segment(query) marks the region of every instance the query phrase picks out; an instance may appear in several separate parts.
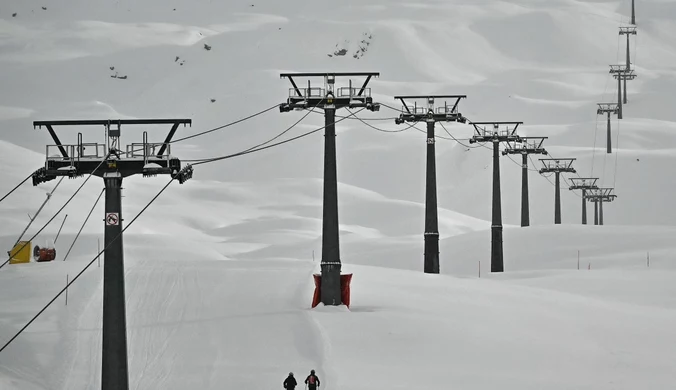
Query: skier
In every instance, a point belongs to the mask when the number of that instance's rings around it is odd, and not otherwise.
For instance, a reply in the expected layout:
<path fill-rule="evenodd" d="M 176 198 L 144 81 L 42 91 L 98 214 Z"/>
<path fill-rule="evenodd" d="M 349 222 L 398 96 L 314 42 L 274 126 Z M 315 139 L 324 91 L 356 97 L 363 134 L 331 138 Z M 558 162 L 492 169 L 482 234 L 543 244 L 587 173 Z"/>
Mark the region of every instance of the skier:
<path fill-rule="evenodd" d="M 297 382 L 294 377 L 292 372 L 290 372 L 288 376 L 284 381 L 283 383 L 283 387 L 288 390 L 294 390 L 297 385 Z"/>
<path fill-rule="evenodd" d="M 308 387 L 308 390 L 316 390 L 317 387 L 320 386 L 320 382 L 319 378 L 315 375 L 315 371 L 316 370 L 312 369 L 310 375 L 306 378 L 305 383 Z"/>

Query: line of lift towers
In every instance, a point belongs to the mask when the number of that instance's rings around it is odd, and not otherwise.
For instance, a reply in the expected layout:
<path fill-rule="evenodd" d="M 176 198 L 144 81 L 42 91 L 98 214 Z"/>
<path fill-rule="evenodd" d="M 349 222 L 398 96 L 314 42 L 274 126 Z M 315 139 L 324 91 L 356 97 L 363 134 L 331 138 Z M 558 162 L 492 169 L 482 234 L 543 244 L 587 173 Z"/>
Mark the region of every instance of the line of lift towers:
<path fill-rule="evenodd" d="M 183 184 L 193 176 L 192 165 L 182 166 L 180 159 L 171 155 L 171 141 L 180 125 L 191 125 L 191 119 L 133 119 L 129 120 L 83 120 L 35 121 L 34 127 L 46 127 L 55 144 L 46 146 L 46 165 L 33 173 L 33 186 L 64 176 L 75 178 L 90 174 L 102 178 L 105 186 L 104 251 L 101 390 L 129 390 L 128 373 L 122 223 L 122 182 L 124 177 L 141 174 L 145 177 L 168 175 Z M 280 104 L 280 112 L 318 108 L 324 109 L 325 121 L 323 211 L 321 273 L 321 302 L 328 306 L 342 304 L 340 282 L 341 266 L 339 237 L 335 119 L 337 110 L 343 108 L 362 108 L 378 112 L 381 104 L 373 102 L 368 84 L 378 73 L 288 73 L 280 75 L 292 83 L 287 102 Z M 394 122 L 427 122 L 427 159 L 424 246 L 424 273 L 439 273 L 439 240 L 436 185 L 435 122 L 469 122 L 458 110 L 458 103 L 465 95 L 422 95 L 418 96 L 395 96 L 403 105 L 402 113 Z M 548 154 L 542 145 L 546 137 L 521 137 L 515 132 L 522 122 L 470 122 L 476 131 L 469 143 L 493 143 L 493 184 L 491 258 L 491 272 L 503 272 L 502 227 L 500 184 L 500 142 L 507 145 L 502 154 L 520 154 L 522 158 L 522 200 L 521 226 L 529 226 L 528 185 L 528 160 L 530 154 Z M 624 101 L 626 105 L 626 81 L 637 77 L 630 65 L 629 36 L 636 34 L 636 27 L 620 27 L 620 35 L 627 35 L 627 59 L 625 65 L 611 65 L 611 73 L 618 81 L 618 103 L 599 103 L 598 114 L 608 114 L 608 153 L 611 153 L 610 115 L 615 114 L 622 118 L 622 94 L 620 89 L 624 81 Z M 597 188 L 597 178 L 573 178 L 570 190 L 582 190 L 582 223 L 586 224 L 586 200 L 595 204 L 594 223 L 603 225 L 603 203 L 614 200 L 613 188 Z M 172 125 L 163 143 L 148 143 L 148 133 L 144 130 L 141 143 L 130 143 L 124 150 L 121 144 L 122 125 Z M 57 126 L 98 126 L 104 128 L 106 143 L 84 143 L 80 132 L 76 144 L 63 144 L 53 129 Z M 555 224 L 561 223 L 559 178 L 562 173 L 574 173 L 573 158 L 543 159 L 540 174 L 555 174 Z M 361 87 L 353 87 L 351 79 L 347 87 L 335 88 L 336 77 L 366 77 Z M 324 78 L 324 88 L 313 87 L 308 79 L 307 88 L 298 88 L 295 78 Z M 421 99 L 427 103 L 422 106 L 406 102 Z M 632 0 L 632 24 L 635 24 L 634 7 Z M 445 98 L 443 106 L 436 103 Z"/>

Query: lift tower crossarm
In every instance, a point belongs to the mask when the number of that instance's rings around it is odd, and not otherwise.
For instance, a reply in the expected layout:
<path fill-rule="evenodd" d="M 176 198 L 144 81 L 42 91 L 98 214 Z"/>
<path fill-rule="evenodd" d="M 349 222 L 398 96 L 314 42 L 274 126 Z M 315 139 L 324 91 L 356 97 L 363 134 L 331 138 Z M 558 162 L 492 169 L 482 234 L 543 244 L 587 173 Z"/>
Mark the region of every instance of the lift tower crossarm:
<path fill-rule="evenodd" d="M 548 137 L 518 137 L 522 142 L 516 141 L 506 141 L 507 146 L 505 148 L 502 152 L 502 155 L 513 154 L 540 154 L 547 155 L 548 153 L 543 146 L 544 140 L 548 139 Z"/>
<path fill-rule="evenodd" d="M 612 196 L 613 199 L 617 196 L 613 194 L 614 188 L 610 187 L 600 187 L 602 188 L 596 187 L 598 188 L 593 188 L 590 192 L 589 197 L 595 197 L 599 198 L 610 199 Z"/>
<path fill-rule="evenodd" d="M 323 204 L 322 231 L 321 284 L 320 290 L 321 302 L 325 305 L 337 306 L 342 304 L 340 279 L 341 269 L 338 209 L 336 144 L 336 111 L 341 108 L 363 108 L 373 111 L 379 111 L 381 104 L 373 102 L 368 84 L 372 77 L 378 77 L 380 73 L 372 72 L 351 72 L 349 73 L 282 73 L 279 78 L 288 78 L 292 85 L 286 102 L 279 105 L 280 112 L 317 108 L 324 110 L 325 118 Z M 351 78 L 347 87 L 342 87 L 335 90 L 336 77 L 366 77 L 360 88 L 353 88 Z M 324 87 L 312 87 L 311 78 L 324 78 Z M 307 88 L 300 88 L 296 82 L 296 78 L 308 78 Z"/>
<path fill-rule="evenodd" d="M 371 111 L 379 111 L 380 107 L 379 103 L 373 103 L 370 91 L 367 87 L 372 77 L 379 77 L 380 73 L 376 72 L 339 72 L 335 73 L 284 73 L 280 74 L 280 78 L 288 78 L 292 85 L 287 102 L 280 104 L 280 112 L 287 112 L 296 109 L 303 109 L 325 105 L 325 104 L 334 105 L 336 110 L 343 107 L 358 108 L 363 107 Z M 335 93 L 334 88 L 336 77 L 367 77 L 360 88 L 354 88 L 350 79 L 349 87 L 342 87 Z M 312 88 L 310 80 L 308 80 L 308 88 L 299 88 L 296 82 L 295 78 L 314 78 L 323 76 L 325 83 L 324 89 L 318 87 Z"/>
<path fill-rule="evenodd" d="M 582 190 L 597 189 L 596 182 L 599 178 L 571 178 L 572 185 L 569 188 L 569 190 Z"/>
<path fill-rule="evenodd" d="M 45 167 L 37 170 L 33 176 L 33 185 L 52 180 L 58 176 L 68 176 L 72 178 L 91 173 L 96 176 L 103 177 L 105 172 L 113 170 L 120 173 L 124 177 L 140 173 L 149 176 L 179 172 L 181 168 L 179 159 L 174 158 L 168 153 L 164 154 L 164 150 L 170 150 L 171 138 L 180 124 L 192 124 L 191 119 L 109 119 L 107 120 L 79 120 L 37 121 L 33 122 L 34 127 L 47 127 L 58 148 L 62 151 L 63 158 L 50 157 L 49 153 L 50 145 L 47 146 L 47 155 Z M 126 151 L 120 150 L 118 145 L 121 132 L 121 125 L 161 125 L 168 124 L 173 125 L 164 143 L 147 143 L 147 131 L 143 131 L 143 142 L 129 144 Z M 53 126 L 96 126 L 101 125 L 105 127 L 108 138 L 109 144 L 87 143 L 82 143 L 82 133 L 78 133 L 78 140 L 76 144 L 63 145 L 53 131 Z M 95 169 L 103 158 L 109 160 L 110 169 L 101 168 Z M 149 151 L 158 147 L 163 152 L 155 155 Z M 89 153 L 85 152 L 86 148 L 94 149 Z M 117 128 L 111 128 L 111 124 Z"/>
<path fill-rule="evenodd" d="M 436 173 L 435 128 L 436 122 L 455 122 L 466 123 L 466 119 L 458 111 L 459 100 L 466 98 L 466 95 L 420 95 L 418 96 L 395 96 L 395 100 L 400 100 L 404 108 L 403 113 L 394 121 L 397 125 L 407 122 L 427 122 L 426 174 L 424 246 L 424 272 L 435 274 L 440 273 L 439 258 L 439 238 Z M 419 100 L 424 98 L 426 105 L 418 107 L 417 102 L 410 108 L 405 100 Z M 451 105 L 444 101 L 443 106 L 435 107 L 436 99 L 452 99 Z"/>
<path fill-rule="evenodd" d="M 496 122 L 469 122 L 475 129 L 475 134 L 471 140 L 470 138 L 470 143 L 479 142 L 489 142 L 493 141 L 498 137 L 500 142 L 520 141 L 521 137 L 516 134 L 517 127 L 524 122 L 494 121 Z M 499 125 L 506 125 L 507 127 L 505 131 L 499 132 Z M 485 125 L 493 125 L 493 131 L 487 130 Z M 514 125 L 513 129 L 509 129 L 509 125 Z"/>
<path fill-rule="evenodd" d="M 98 125 L 107 126 L 112 124 L 117 125 L 132 125 L 155 124 L 172 124 L 173 126 L 160 149 L 157 155 L 159 157 L 163 154 L 180 124 L 186 125 L 192 125 L 192 119 L 109 119 L 107 120 L 67 120 L 45 121 L 33 121 L 34 128 L 45 126 L 49 132 L 64 158 L 69 158 L 68 154 L 53 129 L 53 126 L 75 126 Z"/>
<path fill-rule="evenodd" d="M 587 210 L 586 206 L 587 198 L 587 191 L 598 188 L 596 185 L 596 183 L 599 178 L 571 178 L 572 185 L 569 188 L 569 190 L 582 190 L 582 224 L 585 225 L 587 224 Z"/>
<path fill-rule="evenodd" d="M 467 98 L 467 95 L 422 95 L 418 96 L 395 96 L 395 100 L 400 100 L 406 113 L 402 113 L 399 118 L 395 119 L 395 124 L 401 124 L 405 122 L 411 122 L 428 121 L 432 120 L 435 122 L 454 122 L 466 123 L 467 119 L 462 116 L 458 111 L 458 105 L 461 99 Z M 450 106 L 444 101 L 444 106 L 436 107 L 434 106 L 436 99 L 453 99 L 456 101 Z M 406 100 L 418 100 L 425 99 L 428 105 L 419 107 L 416 102 L 412 108 L 406 102 Z"/>
<path fill-rule="evenodd" d="M 544 142 L 549 137 L 521 137 L 520 142 L 514 141 L 506 141 L 507 146 L 502 153 L 503 155 L 516 154 L 520 154 L 522 157 L 522 188 L 521 211 L 521 226 L 525 227 L 530 225 L 529 210 L 528 168 L 528 158 L 529 154 L 540 154 L 547 155 L 548 153 L 542 146 Z"/>
<path fill-rule="evenodd" d="M 103 178 L 105 186 L 105 205 L 103 299 L 101 390 L 129 390 L 126 320 L 124 262 L 122 227 L 123 223 L 122 202 L 122 182 L 124 177 L 141 174 L 145 177 L 167 174 L 182 184 L 192 177 L 192 166 L 188 165 L 182 169 L 180 160 L 169 155 L 169 143 L 179 124 L 188 124 L 192 121 L 188 119 L 138 119 L 133 120 L 94 120 L 34 121 L 34 126 L 46 126 L 60 150 L 71 153 L 62 153 L 63 157 L 51 157 L 47 146 L 45 166 L 33 173 L 33 184 L 37 185 L 60 176 L 76 177 L 89 174 Z M 127 145 L 125 152 L 120 149 L 121 125 L 154 125 L 157 124 L 173 124 L 165 143 L 148 143 L 147 138 L 147 131 L 143 131 L 143 142 Z M 52 126 L 96 126 L 103 125 L 106 133 L 108 144 L 82 143 L 82 133 L 78 133 L 78 140 L 76 144 L 62 145 L 53 130 Z M 167 155 L 149 153 L 155 147 L 167 148 Z"/>
<path fill-rule="evenodd" d="M 66 126 L 89 125 L 104 125 L 113 124 L 130 125 L 153 124 L 192 124 L 192 119 L 108 119 L 106 120 L 66 120 L 44 121 L 34 121 L 33 123 L 34 127 L 47 126 L 49 125 L 54 126 Z"/>
<path fill-rule="evenodd" d="M 543 162 L 544 167 L 539 170 L 539 174 L 548 173 L 564 172 L 569 173 L 576 173 L 576 170 L 571 167 L 576 158 L 548 158 L 546 159 L 538 159 Z"/>
<path fill-rule="evenodd" d="M 504 272 L 503 246 L 501 202 L 500 173 L 500 166 L 499 159 L 501 142 L 518 142 L 522 139 L 516 134 L 516 130 L 522 122 L 494 121 L 496 122 L 471 122 L 475 130 L 475 135 L 469 140 L 470 144 L 480 142 L 489 142 L 493 143 L 493 172 L 492 195 L 492 212 L 491 235 L 491 272 Z M 487 130 L 485 125 L 493 125 L 493 130 Z M 505 125 L 507 129 L 500 131 L 500 125 Z M 510 125 L 514 126 L 510 130 Z"/>

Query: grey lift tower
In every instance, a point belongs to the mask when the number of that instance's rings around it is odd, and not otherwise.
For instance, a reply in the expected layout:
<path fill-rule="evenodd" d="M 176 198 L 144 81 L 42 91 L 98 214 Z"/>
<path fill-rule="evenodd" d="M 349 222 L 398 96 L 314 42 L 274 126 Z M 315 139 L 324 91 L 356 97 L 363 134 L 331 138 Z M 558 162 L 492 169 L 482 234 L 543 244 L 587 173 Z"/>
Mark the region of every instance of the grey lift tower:
<path fill-rule="evenodd" d="M 516 133 L 518 126 L 524 122 L 471 122 L 475 129 L 475 134 L 469 141 L 470 143 L 483 142 L 493 142 L 493 181 L 492 204 L 491 245 L 491 272 L 504 272 L 502 227 L 501 202 L 500 173 L 499 151 L 501 142 L 519 142 L 520 138 Z M 485 129 L 487 125 L 492 125 L 494 129 L 490 130 Z M 499 130 L 501 125 L 505 125 L 505 130 Z M 514 126 L 510 130 L 510 125 Z"/>
<path fill-rule="evenodd" d="M 528 178 L 528 158 L 529 154 L 540 154 L 547 155 L 547 151 L 542 147 L 543 141 L 549 137 L 520 137 L 521 141 L 522 142 L 508 141 L 506 147 L 502 153 L 503 155 L 514 154 L 520 154 L 522 157 L 522 188 L 521 211 L 521 226 L 525 227 L 529 226 L 529 201 Z"/>
<path fill-rule="evenodd" d="M 619 115 L 619 105 L 615 103 L 597 103 L 598 106 L 597 111 L 597 115 L 607 114 L 607 153 L 612 153 L 611 128 L 611 114 Z"/>
<path fill-rule="evenodd" d="M 586 207 L 587 197 L 587 190 L 597 189 L 596 182 L 599 178 L 571 178 L 572 185 L 569 188 L 569 190 L 581 190 L 582 194 L 582 223 L 583 225 L 587 224 L 587 211 Z"/>
<path fill-rule="evenodd" d="M 635 7 L 634 0 L 632 0 L 631 5 L 631 24 L 636 25 L 635 18 Z"/>
<path fill-rule="evenodd" d="M 630 80 L 637 76 L 633 73 L 631 68 L 630 51 L 630 35 L 637 35 L 636 27 L 620 27 L 619 35 L 626 35 L 626 58 L 625 69 L 627 74 L 633 74 L 632 78 L 623 77 L 624 84 L 624 104 L 627 104 L 627 80 Z"/>
<path fill-rule="evenodd" d="M 378 77 L 380 73 L 282 73 L 280 77 L 289 79 L 292 85 L 287 102 L 280 104 L 280 112 L 318 108 L 323 109 L 325 114 L 325 143 L 324 166 L 323 209 L 321 275 L 321 287 L 320 291 L 322 303 L 326 305 L 341 305 L 340 275 L 341 271 L 341 264 L 339 244 L 339 228 L 338 209 L 335 118 L 337 109 L 344 108 L 365 108 L 371 111 L 379 111 L 380 105 L 372 101 L 371 90 L 367 86 L 372 77 Z M 360 87 L 353 87 L 351 79 L 348 86 L 335 89 L 335 77 L 367 77 Z M 324 87 L 313 87 L 309 78 L 323 77 Z M 299 88 L 294 78 L 308 78 L 307 88 Z"/>
<path fill-rule="evenodd" d="M 595 203 L 595 225 L 604 225 L 603 210 L 603 202 L 610 202 L 614 201 L 617 196 L 613 192 L 614 188 L 597 188 L 595 189 L 589 190 L 590 192 L 587 196 L 588 200 Z"/>
<path fill-rule="evenodd" d="M 631 70 L 630 51 L 630 35 L 637 35 L 637 27 L 619 27 L 619 35 L 626 35 L 626 64 L 625 68 L 627 71 Z M 625 90 L 626 88 L 626 80 L 625 82 Z"/>
<path fill-rule="evenodd" d="M 466 119 L 458 111 L 458 106 L 460 99 L 466 98 L 466 95 L 430 95 L 426 96 L 394 96 L 401 101 L 403 105 L 402 114 L 394 120 L 397 125 L 406 122 L 427 122 L 426 177 L 425 222 L 424 237 L 424 273 L 438 274 L 440 270 L 439 259 L 439 241 L 437 199 L 435 146 L 435 123 L 440 121 L 466 123 Z M 412 106 L 406 105 L 406 100 L 416 100 L 425 98 L 427 106 L 418 107 L 417 102 Z M 450 106 L 445 100 L 443 106 L 435 107 L 435 99 L 451 99 L 455 100 Z"/>
<path fill-rule="evenodd" d="M 167 174 L 183 183 L 192 177 L 192 168 L 189 164 L 182 170 L 180 160 L 170 155 L 170 142 L 179 125 L 192 124 L 190 119 L 137 119 L 133 120 L 87 120 L 37 121 L 33 123 L 35 127 L 45 126 L 56 144 L 46 146 L 46 164 L 33 174 L 33 186 L 54 179 L 58 176 L 67 176 L 71 178 L 89 174 L 103 178 L 105 186 L 105 223 L 104 238 L 105 242 L 104 259 L 102 353 L 102 390 L 128 390 L 128 374 L 124 268 L 123 255 L 121 186 L 123 178 L 137 174 L 141 174 L 145 177 Z M 159 124 L 173 125 L 164 143 L 148 143 L 147 138 L 147 131 L 143 131 L 143 142 L 126 145 L 126 151 L 121 150 L 120 139 L 122 125 L 156 125 Z M 78 144 L 63 145 L 54 131 L 53 126 L 79 126 L 104 126 L 107 144 L 82 143 L 82 133 L 78 133 Z M 54 155 L 49 153 L 56 149 L 61 153 Z"/>
<path fill-rule="evenodd" d="M 577 159 L 573 158 L 557 158 L 559 159 L 550 158 L 548 159 L 540 159 L 544 166 L 539 171 L 540 174 L 551 173 L 555 173 L 555 224 L 561 224 L 561 211 L 560 188 L 560 173 L 576 173 L 576 170 L 572 166 L 573 162 Z"/>
<path fill-rule="evenodd" d="M 625 80 L 624 98 L 624 102 L 627 103 L 626 80 L 632 80 L 637 77 L 633 70 L 627 70 L 625 65 L 610 65 L 610 72 L 618 81 L 618 119 L 623 119 L 622 81 Z"/>

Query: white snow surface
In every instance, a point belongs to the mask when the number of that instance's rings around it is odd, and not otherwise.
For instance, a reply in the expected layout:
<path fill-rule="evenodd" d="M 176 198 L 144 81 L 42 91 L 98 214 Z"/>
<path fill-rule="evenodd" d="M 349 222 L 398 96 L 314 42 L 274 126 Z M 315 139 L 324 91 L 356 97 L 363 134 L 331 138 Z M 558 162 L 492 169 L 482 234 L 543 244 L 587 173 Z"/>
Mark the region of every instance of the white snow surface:
<path fill-rule="evenodd" d="M 676 79 L 676 5 L 666 1 L 637 2 L 638 35 L 632 38 L 632 61 L 639 77 L 629 83 L 629 99 L 622 122 L 613 117 L 613 154 L 605 154 L 605 119 L 595 115 L 597 102 L 616 102 L 616 84 L 608 73 L 608 64 L 623 64 L 625 47 L 616 27 L 627 24 L 630 1 L 516 0 L 346 0 L 339 2 L 256 0 L 87 1 L 33 2 L 5 0 L 0 10 L 0 125 L 1 196 L 45 162 L 45 144 L 53 144 L 45 129 L 32 129 L 33 120 L 189 117 L 193 128 L 180 128 L 177 137 L 212 128 L 285 101 L 289 85 L 278 73 L 302 71 L 380 71 L 381 77 L 371 82 L 374 99 L 397 108 L 393 95 L 466 94 L 459 110 L 472 120 L 524 120 L 520 135 L 549 137 L 545 145 L 553 157 L 575 157 L 580 176 L 600 176 L 599 185 L 616 187 L 618 200 L 605 206 L 605 226 L 580 226 L 580 198 L 562 182 L 563 225 L 553 226 L 552 183 L 530 172 L 531 228 L 519 229 L 520 163 L 501 157 L 505 274 L 490 274 L 491 151 L 438 139 L 437 150 L 441 275 L 422 274 L 425 147 L 424 135 L 412 130 L 394 134 L 379 132 L 354 119 L 337 124 L 342 271 L 353 274 L 351 307 L 310 307 L 314 274 L 321 258 L 322 137 L 317 134 L 267 151 L 196 167 L 194 178 L 183 185 L 172 184 L 124 235 L 130 389 L 267 389 L 279 387 L 290 370 L 301 380 L 314 367 L 325 390 L 430 388 L 531 390 L 558 389 L 669 389 L 676 383 L 676 314 L 675 209 L 671 206 L 676 158 L 676 112 L 672 109 Z M 64 294 L 0 354 L 0 390 L 100 389 L 103 262 L 95 261 Z M 99 203 L 65 263 L 64 256 L 102 188 L 101 178 L 63 179 L 62 183 L 23 238 L 34 236 L 83 182 L 83 189 L 34 241 L 39 245 L 55 237 L 64 217 L 68 216 L 57 242 L 57 262 L 6 265 L 0 271 L 0 347 L 93 259 L 103 238 L 103 201 Z M 230 154 L 267 140 L 301 118 L 298 112 L 281 114 L 275 109 L 242 124 L 171 146 L 172 154 L 184 160 Z M 0 204 L 0 246 L 8 251 L 57 180 L 31 187 L 30 180 Z M 122 224 L 127 225 L 169 179 L 162 177 L 124 179 Z M 143 129 L 154 143 L 163 141 L 167 127 L 123 128 L 123 143 L 140 142 Z M 63 143 L 74 143 L 80 130 L 86 142 L 103 142 L 101 128 L 56 129 Z M 393 131 L 395 112 L 383 107 L 379 113 L 360 113 L 360 119 L 391 118 L 367 123 Z M 321 115 L 311 114 L 283 139 L 323 125 Z M 469 126 L 446 124 L 455 137 L 465 140 L 473 134 Z M 369 49 L 358 59 L 352 57 L 364 39 Z"/>

